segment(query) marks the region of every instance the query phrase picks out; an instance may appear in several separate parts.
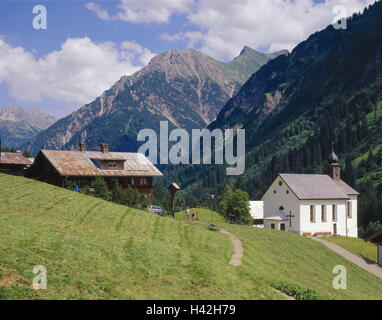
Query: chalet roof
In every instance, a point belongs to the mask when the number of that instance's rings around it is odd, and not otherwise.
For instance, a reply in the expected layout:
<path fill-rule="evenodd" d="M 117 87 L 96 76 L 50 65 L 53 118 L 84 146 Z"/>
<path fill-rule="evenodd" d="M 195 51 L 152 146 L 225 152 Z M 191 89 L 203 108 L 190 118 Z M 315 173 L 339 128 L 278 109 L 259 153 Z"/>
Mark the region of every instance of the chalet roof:
<path fill-rule="evenodd" d="M 30 165 L 33 163 L 30 161 L 21 154 L 19 153 L 15 153 L 1 152 L 0 160 L 0 164 L 6 164 L 25 165 Z"/>
<path fill-rule="evenodd" d="M 143 154 L 137 153 L 110 152 L 90 151 L 74 151 L 52 150 L 41 150 L 41 152 L 58 172 L 62 176 L 111 176 L 162 176 L 162 174 Z M 124 161 L 124 170 L 105 170 L 98 168 L 92 160 L 101 160 Z"/>
<path fill-rule="evenodd" d="M 281 174 L 279 175 L 300 200 L 339 199 L 349 199 L 349 195 L 358 195 L 359 193 L 341 180 L 333 180 L 330 176 L 326 175 L 314 174 Z"/>

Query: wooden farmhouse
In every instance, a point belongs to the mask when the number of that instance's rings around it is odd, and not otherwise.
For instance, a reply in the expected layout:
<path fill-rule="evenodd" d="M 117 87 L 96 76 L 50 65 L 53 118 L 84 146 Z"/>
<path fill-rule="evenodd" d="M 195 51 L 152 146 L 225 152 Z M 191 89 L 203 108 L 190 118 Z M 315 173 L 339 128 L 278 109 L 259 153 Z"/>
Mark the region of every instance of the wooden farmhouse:
<path fill-rule="evenodd" d="M 262 198 L 264 202 L 264 227 L 283 231 L 287 231 L 309 236 L 332 235 L 337 235 L 353 237 L 358 237 L 357 210 L 357 200 L 359 193 L 340 179 L 340 166 L 338 163 L 338 157 L 333 153 L 329 156 L 328 175 L 318 174 L 279 174 Z"/>
<path fill-rule="evenodd" d="M 66 179 L 73 182 L 81 188 L 89 186 L 94 178 L 98 176 L 104 178 L 110 189 L 116 181 L 124 188 L 130 186 L 137 189 L 141 194 L 145 194 L 151 203 L 152 199 L 153 177 L 158 177 L 163 175 L 143 154 L 137 153 L 109 152 L 108 144 L 101 144 L 101 151 L 85 151 L 85 144 L 80 144 L 80 151 L 50 150 L 41 150 L 38 154 L 33 164 L 26 172 L 27 177 L 36 179 L 59 186 L 63 186 Z"/>
<path fill-rule="evenodd" d="M 14 175 L 18 175 L 23 176 L 25 172 L 25 171 L 32 163 L 31 161 L 26 158 L 20 153 L 16 153 L 0 152 L 0 172 Z"/>

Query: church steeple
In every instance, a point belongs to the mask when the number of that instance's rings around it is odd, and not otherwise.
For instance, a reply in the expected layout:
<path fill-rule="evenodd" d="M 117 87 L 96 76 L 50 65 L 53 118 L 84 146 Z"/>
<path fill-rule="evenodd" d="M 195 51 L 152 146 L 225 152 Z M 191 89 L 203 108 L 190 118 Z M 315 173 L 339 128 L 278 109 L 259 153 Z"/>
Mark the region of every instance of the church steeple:
<path fill-rule="evenodd" d="M 341 175 L 340 174 L 341 168 L 339 164 L 338 163 L 338 156 L 335 154 L 334 149 L 334 142 L 332 142 L 332 152 L 329 156 L 328 161 L 329 165 L 328 166 L 328 174 L 335 180 L 339 180 L 341 179 Z"/>

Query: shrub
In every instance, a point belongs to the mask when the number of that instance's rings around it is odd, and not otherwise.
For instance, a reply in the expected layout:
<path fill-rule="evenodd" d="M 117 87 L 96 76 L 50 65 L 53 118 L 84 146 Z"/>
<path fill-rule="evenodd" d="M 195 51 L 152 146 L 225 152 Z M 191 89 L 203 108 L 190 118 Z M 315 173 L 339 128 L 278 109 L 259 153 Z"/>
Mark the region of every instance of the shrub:
<path fill-rule="evenodd" d="M 291 284 L 286 282 L 272 283 L 271 281 L 270 285 L 274 288 L 277 289 L 286 294 L 289 296 L 293 297 L 297 300 L 317 300 L 324 299 L 326 298 L 322 296 L 312 289 L 299 287 L 298 285 Z"/>

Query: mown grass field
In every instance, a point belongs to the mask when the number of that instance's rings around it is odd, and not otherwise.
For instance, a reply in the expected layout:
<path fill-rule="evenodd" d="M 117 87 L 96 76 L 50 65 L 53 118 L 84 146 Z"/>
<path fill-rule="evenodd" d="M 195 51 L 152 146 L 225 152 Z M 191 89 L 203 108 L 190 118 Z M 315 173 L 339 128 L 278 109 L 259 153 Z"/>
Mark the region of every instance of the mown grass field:
<path fill-rule="evenodd" d="M 254 279 L 260 279 L 264 283 L 269 283 L 276 286 L 284 285 L 292 287 L 297 286 L 303 290 L 308 289 L 312 290 L 314 295 L 322 299 L 382 299 L 382 280 L 346 260 L 321 244 L 310 239 L 295 234 L 272 230 L 228 224 L 216 213 L 212 213 L 213 223 L 233 233 L 242 241 L 244 249 L 243 265 L 240 269 L 241 276 L 250 282 Z M 331 272 L 336 265 L 344 265 L 347 270 L 347 290 L 333 290 L 332 282 L 335 275 Z M 198 219 L 207 223 L 211 222 L 211 211 L 204 209 L 197 209 Z M 178 213 L 176 218 L 184 220 L 184 214 Z M 198 225 L 194 223 L 195 227 L 205 229 L 205 225 Z"/>
<path fill-rule="evenodd" d="M 243 280 L 240 273 L 228 264 L 233 251 L 229 238 L 223 234 L 210 232 L 170 218 L 162 218 L 149 213 L 117 205 L 84 195 L 28 179 L 0 174 L 0 299 L 277 299 L 281 296 L 270 287 L 257 280 L 250 282 Z M 44 265 L 47 270 L 47 290 L 34 291 L 31 283 L 36 275 L 31 271 L 35 265 Z"/>
<path fill-rule="evenodd" d="M 28 179 L 0 174 L 0 299 L 285 299 L 273 288 L 281 283 L 311 289 L 322 298 L 339 299 L 382 299 L 382 280 L 354 266 L 319 244 L 295 235 L 240 226 L 226 225 L 216 213 L 212 213 L 214 221 L 234 233 L 242 240 L 244 247 L 244 266 L 235 268 L 228 264 L 233 251 L 229 237 L 222 234 L 208 231 L 206 226 L 184 221 L 179 214 L 176 219 L 159 217 L 149 213 L 117 205 L 53 186 Z M 333 276 L 331 270 L 336 264 L 344 264 L 348 269 L 348 290 L 336 291 L 331 287 Z M 35 265 L 44 265 L 47 270 L 47 290 L 33 290 L 32 282 L 35 275 L 32 271 Z M 200 219 L 209 222 L 211 212 L 200 210 Z"/>
<path fill-rule="evenodd" d="M 332 242 L 348 250 L 357 254 L 374 262 L 377 262 L 377 246 L 371 242 L 367 242 L 364 240 L 359 238 L 355 238 L 335 236 L 325 238 L 325 240 Z"/>

